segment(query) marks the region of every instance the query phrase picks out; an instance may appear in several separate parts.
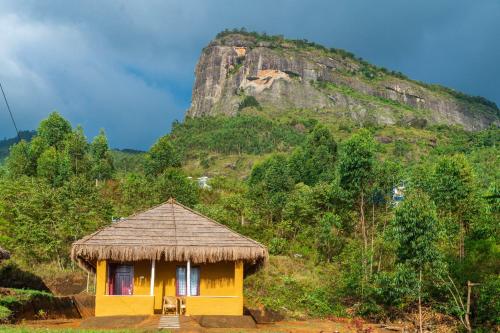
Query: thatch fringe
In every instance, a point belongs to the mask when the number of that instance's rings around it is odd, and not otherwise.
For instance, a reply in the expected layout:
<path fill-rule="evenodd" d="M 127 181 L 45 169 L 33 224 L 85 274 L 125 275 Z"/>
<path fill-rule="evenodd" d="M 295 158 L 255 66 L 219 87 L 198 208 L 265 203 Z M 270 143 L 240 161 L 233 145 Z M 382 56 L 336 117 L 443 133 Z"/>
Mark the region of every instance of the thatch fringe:
<path fill-rule="evenodd" d="M 193 264 L 212 263 L 224 261 L 236 261 L 241 260 L 253 265 L 260 265 L 264 263 L 268 260 L 268 253 L 266 247 L 204 247 L 186 246 L 170 247 L 138 246 L 109 246 L 78 244 L 75 243 L 72 248 L 71 256 L 82 268 L 93 271 L 96 269 L 92 264 L 99 260 L 109 260 L 122 262 L 126 262 L 144 260 L 158 260 L 184 262 L 190 260 Z"/>

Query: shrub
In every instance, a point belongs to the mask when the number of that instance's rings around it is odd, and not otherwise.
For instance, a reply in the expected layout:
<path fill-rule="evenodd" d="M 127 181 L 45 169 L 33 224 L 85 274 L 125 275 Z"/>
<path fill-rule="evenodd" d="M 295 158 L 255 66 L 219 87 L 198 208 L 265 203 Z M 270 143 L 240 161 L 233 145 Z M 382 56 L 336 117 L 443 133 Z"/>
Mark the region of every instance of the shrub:
<path fill-rule="evenodd" d="M 245 108 L 252 107 L 253 107 L 259 110 L 262 110 L 262 108 L 260 104 L 254 96 L 245 96 L 241 103 L 240 103 L 238 107 L 238 111 L 240 111 Z"/>

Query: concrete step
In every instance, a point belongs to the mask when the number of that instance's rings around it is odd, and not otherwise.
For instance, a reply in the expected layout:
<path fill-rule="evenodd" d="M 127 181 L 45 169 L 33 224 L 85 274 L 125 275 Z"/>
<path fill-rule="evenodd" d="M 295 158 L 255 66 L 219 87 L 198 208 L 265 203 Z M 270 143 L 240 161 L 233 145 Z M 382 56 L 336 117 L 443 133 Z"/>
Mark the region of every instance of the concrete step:
<path fill-rule="evenodd" d="M 162 316 L 160 317 L 159 326 L 157 326 L 161 329 L 163 328 L 170 329 L 179 329 L 180 327 L 179 317 L 177 316 Z"/>

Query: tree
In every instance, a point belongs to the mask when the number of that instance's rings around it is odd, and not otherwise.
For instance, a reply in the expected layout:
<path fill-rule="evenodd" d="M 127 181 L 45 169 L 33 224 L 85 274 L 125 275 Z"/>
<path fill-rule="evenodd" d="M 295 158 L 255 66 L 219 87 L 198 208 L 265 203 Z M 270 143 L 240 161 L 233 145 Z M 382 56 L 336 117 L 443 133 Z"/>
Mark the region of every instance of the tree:
<path fill-rule="evenodd" d="M 170 198 L 174 198 L 181 203 L 187 206 L 193 207 L 199 200 L 199 192 L 198 185 L 187 177 L 180 169 L 171 168 L 164 171 L 155 181 L 155 189 L 157 196 L 157 202 L 165 202 Z"/>
<path fill-rule="evenodd" d="M 437 243 L 439 239 L 439 231 L 435 205 L 426 194 L 417 190 L 407 195 L 405 199 L 396 209 L 394 218 L 392 222 L 392 234 L 395 241 L 397 242 L 396 249 L 397 262 L 408 265 L 414 269 L 418 274 L 419 278 L 418 289 L 419 322 L 420 332 L 423 332 L 422 327 L 422 314 L 421 310 L 422 288 L 423 275 L 425 270 L 439 258 L 439 253 L 437 247 Z"/>
<path fill-rule="evenodd" d="M 302 182 L 308 185 L 313 185 L 320 181 L 331 181 L 334 177 L 334 169 L 337 156 L 337 144 L 328 128 L 322 125 L 317 125 L 307 137 L 305 142 L 302 146 L 295 149 L 288 162 L 291 175 L 296 183 Z"/>
<path fill-rule="evenodd" d="M 37 176 L 45 179 L 51 184 L 55 185 L 58 174 L 59 163 L 57 150 L 53 147 L 49 147 L 48 149 L 44 151 L 40 157 L 37 162 Z"/>
<path fill-rule="evenodd" d="M 289 192 L 293 189 L 294 183 L 288 172 L 286 156 L 279 154 L 275 154 L 268 159 L 261 163 L 256 165 L 252 170 L 249 180 L 249 195 L 254 201 L 259 210 L 267 216 L 269 221 L 277 221 L 281 220 L 284 206 L 285 206 Z"/>
<path fill-rule="evenodd" d="M 72 130 L 71 124 L 65 119 L 57 112 L 52 112 L 46 119 L 42 120 L 37 130 L 37 135 L 48 145 L 53 147 L 60 148 L 63 141 L 66 137 Z"/>
<path fill-rule="evenodd" d="M 438 211 L 441 217 L 455 222 L 459 229 L 458 255 L 461 260 L 465 257 L 465 252 L 464 239 L 470 222 L 474 217 L 478 210 L 478 206 L 476 195 L 477 191 L 476 186 L 475 176 L 470 165 L 463 154 L 450 157 L 443 157 L 435 164 L 431 179 L 430 190 L 432 197 L 438 208 Z"/>
<path fill-rule="evenodd" d="M 145 170 L 146 174 L 155 176 L 160 174 L 168 168 L 181 166 L 181 155 L 178 149 L 174 145 L 171 140 L 170 136 L 167 135 L 160 138 L 150 149 L 150 150 L 146 156 L 145 163 Z"/>
<path fill-rule="evenodd" d="M 89 145 L 83 131 L 82 126 L 78 126 L 73 132 L 68 135 L 64 143 L 64 150 L 71 162 L 72 173 L 77 175 L 80 174 L 88 174 L 90 166 L 90 162 L 88 154 L 89 149 Z"/>
<path fill-rule="evenodd" d="M 367 194 L 373 181 L 373 170 L 375 162 L 374 152 L 375 148 L 375 143 L 370 133 L 366 130 L 362 130 L 355 134 L 344 143 L 341 148 L 338 167 L 339 181 L 340 186 L 348 193 L 357 207 L 364 247 L 363 260 L 365 270 L 366 268 L 366 256 L 368 249 L 368 238 L 365 215 L 366 194 Z"/>
<path fill-rule="evenodd" d="M 341 231 L 341 220 L 339 216 L 332 213 L 326 213 L 319 221 L 318 231 L 317 246 L 321 256 L 328 262 L 331 261 L 332 257 L 340 253 L 345 241 L 342 236 Z"/>
<path fill-rule="evenodd" d="M 10 147 L 10 151 L 9 155 L 6 160 L 7 169 L 12 177 L 17 177 L 23 175 L 32 175 L 36 174 L 36 165 L 29 153 L 29 149 L 30 145 L 26 141 L 22 140 L 20 142 Z"/>
<path fill-rule="evenodd" d="M 99 133 L 93 140 L 90 146 L 90 152 L 93 166 L 92 167 L 92 175 L 95 180 L 111 179 L 114 169 L 112 158 L 109 149 L 108 141 L 103 129 L 101 129 Z"/>

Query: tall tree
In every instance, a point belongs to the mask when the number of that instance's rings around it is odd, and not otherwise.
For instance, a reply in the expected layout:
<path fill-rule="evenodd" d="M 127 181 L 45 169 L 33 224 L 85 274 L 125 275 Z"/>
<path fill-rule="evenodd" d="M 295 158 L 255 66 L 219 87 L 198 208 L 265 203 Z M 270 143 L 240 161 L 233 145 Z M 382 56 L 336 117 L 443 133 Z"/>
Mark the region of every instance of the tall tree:
<path fill-rule="evenodd" d="M 92 168 L 92 174 L 94 179 L 99 180 L 107 179 L 111 178 L 114 170 L 113 161 L 109 149 L 108 141 L 103 129 L 101 129 L 99 133 L 93 140 L 90 146 L 90 151 L 93 165 Z"/>
<path fill-rule="evenodd" d="M 475 176 L 471 167 L 463 154 L 441 158 L 435 165 L 431 179 L 430 190 L 434 201 L 438 208 L 439 215 L 443 218 L 455 223 L 459 230 L 458 237 L 458 255 L 461 260 L 465 257 L 465 251 L 464 240 L 470 221 L 478 211 L 476 183 Z"/>
<path fill-rule="evenodd" d="M 57 147 L 55 148 L 60 148 L 63 141 L 66 137 L 72 130 L 71 124 L 57 112 L 52 112 L 46 119 L 42 120 L 37 130 L 37 134 L 40 138 L 44 140 L 47 145 Z"/>
<path fill-rule="evenodd" d="M 425 193 L 418 191 L 414 191 L 413 193 L 409 193 L 403 202 L 397 207 L 392 224 L 392 234 L 396 242 L 396 248 L 397 262 L 408 265 L 418 272 L 419 279 L 418 290 L 419 324 L 419 328 L 421 333 L 423 332 L 422 325 L 422 283 L 425 271 L 439 258 L 439 253 L 437 247 L 437 243 L 439 239 L 439 231 L 435 205 Z"/>
<path fill-rule="evenodd" d="M 179 151 L 172 142 L 170 137 L 167 135 L 160 138 L 150 149 L 150 150 L 146 156 L 145 165 L 145 172 L 149 175 L 155 176 L 160 174 L 167 169 L 173 167 L 181 167 L 181 155 Z"/>
<path fill-rule="evenodd" d="M 296 183 L 302 182 L 308 185 L 313 185 L 320 181 L 331 181 L 334 177 L 335 169 L 334 169 L 337 156 L 337 144 L 328 128 L 322 125 L 317 125 L 307 137 L 305 143 L 294 151 L 290 158 L 289 163 L 290 173 Z"/>
<path fill-rule="evenodd" d="M 366 268 L 366 257 L 368 249 L 368 238 L 365 214 L 366 196 L 374 179 L 374 172 L 373 172 L 375 161 L 375 143 L 371 135 L 367 130 L 363 129 L 344 142 L 341 148 L 338 165 L 339 181 L 340 186 L 350 195 L 354 203 L 357 208 L 363 241 L 364 248 L 363 259 L 364 270 Z"/>

